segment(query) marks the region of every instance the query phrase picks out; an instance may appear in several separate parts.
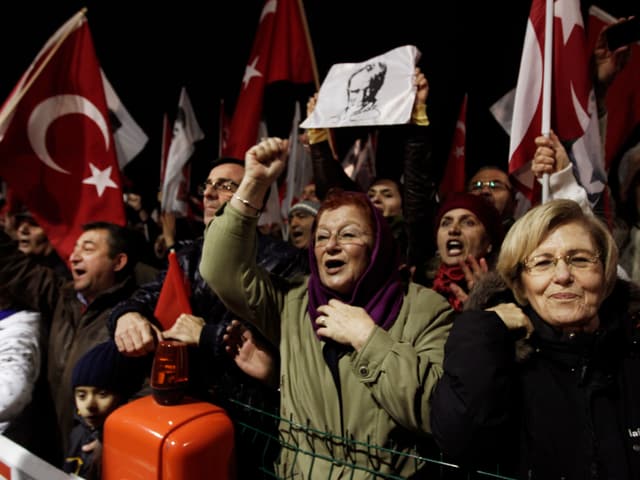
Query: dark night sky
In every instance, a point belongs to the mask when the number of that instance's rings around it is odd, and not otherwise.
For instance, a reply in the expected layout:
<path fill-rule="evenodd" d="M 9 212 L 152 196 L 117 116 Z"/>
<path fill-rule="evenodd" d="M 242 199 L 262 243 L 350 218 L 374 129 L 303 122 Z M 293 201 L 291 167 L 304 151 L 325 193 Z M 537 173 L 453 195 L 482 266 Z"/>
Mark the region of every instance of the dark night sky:
<path fill-rule="evenodd" d="M 196 170 L 217 154 L 217 119 L 220 100 L 224 98 L 230 115 L 252 45 L 263 0 L 225 0 L 209 3 L 184 0 L 179 2 L 93 1 L 59 0 L 41 3 L 23 0 L 3 9 L 4 28 L 0 30 L 0 43 L 3 47 L 3 66 L 0 70 L 0 96 L 4 100 L 44 43 L 62 23 L 83 6 L 88 8 L 87 16 L 101 65 L 125 105 L 150 138 L 148 145 L 126 171 L 135 180 L 158 177 L 162 114 L 175 112 L 181 86 L 186 86 L 199 121 L 207 138 L 199 143 L 193 160 Z M 488 107 L 515 84 L 530 0 L 484 1 L 442 0 L 377 2 L 357 0 L 305 0 L 305 7 L 321 80 L 333 63 L 362 61 L 404 44 L 415 44 L 422 52 L 421 67 L 430 82 L 428 112 L 436 135 L 435 158 L 446 158 L 461 99 L 465 91 L 469 92 L 467 135 L 467 157 L 472 169 L 483 164 L 507 165 L 508 138 L 489 114 Z M 638 0 L 600 0 L 594 2 L 613 15 L 629 15 L 640 10 Z"/>

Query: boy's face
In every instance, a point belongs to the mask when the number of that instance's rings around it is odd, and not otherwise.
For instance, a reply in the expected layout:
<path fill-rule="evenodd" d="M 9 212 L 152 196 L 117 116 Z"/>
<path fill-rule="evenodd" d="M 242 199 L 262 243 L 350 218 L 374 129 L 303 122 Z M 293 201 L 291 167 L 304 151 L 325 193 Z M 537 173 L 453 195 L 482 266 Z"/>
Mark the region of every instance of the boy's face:
<path fill-rule="evenodd" d="M 77 386 L 74 392 L 76 406 L 79 414 L 91 428 L 96 428 L 101 427 L 109 413 L 116 409 L 119 405 L 120 401 L 119 395 L 110 391 L 101 388 L 88 386 Z"/>

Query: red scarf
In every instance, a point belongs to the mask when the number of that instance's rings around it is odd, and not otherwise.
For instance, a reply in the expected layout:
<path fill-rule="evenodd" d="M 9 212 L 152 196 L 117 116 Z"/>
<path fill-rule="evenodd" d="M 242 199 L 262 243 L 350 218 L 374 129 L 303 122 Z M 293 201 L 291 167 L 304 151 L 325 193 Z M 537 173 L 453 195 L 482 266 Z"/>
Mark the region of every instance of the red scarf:
<path fill-rule="evenodd" d="M 467 286 L 463 270 L 459 265 L 451 266 L 441 263 L 434 279 L 432 289 L 441 294 L 445 297 L 453 308 L 457 311 L 462 311 L 463 305 L 462 303 L 451 289 L 449 284 L 455 283 L 467 292 Z"/>

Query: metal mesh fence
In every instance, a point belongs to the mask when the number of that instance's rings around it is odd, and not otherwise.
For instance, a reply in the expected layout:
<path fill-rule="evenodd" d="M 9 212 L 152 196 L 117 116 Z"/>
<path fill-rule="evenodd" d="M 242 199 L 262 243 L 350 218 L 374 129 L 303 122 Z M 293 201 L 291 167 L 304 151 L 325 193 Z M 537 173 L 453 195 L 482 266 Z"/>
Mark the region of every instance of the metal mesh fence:
<path fill-rule="evenodd" d="M 444 480 L 464 480 L 487 479 L 514 480 L 515 479 L 502 473 L 499 465 L 483 470 L 475 469 L 467 469 L 446 460 L 430 438 L 426 438 L 422 443 L 417 443 L 408 451 L 398 451 L 357 440 L 343 437 L 286 419 L 279 416 L 236 401 L 231 400 L 237 408 L 244 410 L 243 421 L 236 422 L 237 434 L 247 443 L 254 445 L 252 451 L 260 457 L 251 459 L 257 463 L 263 479 L 279 479 L 288 480 L 336 478 L 347 479 L 358 479 L 362 478 L 400 480 L 407 477 L 381 471 L 381 459 L 392 458 L 394 464 L 408 465 L 413 462 L 409 469 L 418 472 L 408 478 L 415 479 Z M 294 467 L 300 463 L 306 465 L 305 471 L 301 472 Z M 328 453 L 334 449 L 340 449 L 340 455 L 333 456 Z M 302 437 L 314 440 L 303 444 L 298 440 Z M 313 448 L 317 443 L 326 446 L 322 450 Z M 241 464 L 248 459 L 238 458 L 238 463 Z M 306 457 L 303 462 L 298 462 L 301 457 Z"/>

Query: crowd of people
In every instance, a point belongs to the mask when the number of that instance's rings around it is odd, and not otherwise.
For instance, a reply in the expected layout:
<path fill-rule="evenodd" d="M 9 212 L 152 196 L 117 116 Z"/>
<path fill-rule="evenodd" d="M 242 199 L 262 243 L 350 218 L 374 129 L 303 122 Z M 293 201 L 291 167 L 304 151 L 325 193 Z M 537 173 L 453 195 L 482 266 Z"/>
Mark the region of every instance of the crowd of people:
<path fill-rule="evenodd" d="M 222 406 L 236 424 L 249 423 L 299 449 L 275 448 L 246 429 L 236 429 L 235 443 L 238 477 L 371 478 L 374 474 L 418 478 L 426 464 L 412 452 L 427 440 L 466 469 L 500 463 L 504 474 L 519 478 L 623 479 L 640 478 L 640 236 L 640 149 L 630 149 L 621 163 L 617 218 L 609 225 L 595 214 L 573 172 L 569 153 L 554 133 L 537 138 L 531 169 L 538 178 L 551 174 L 551 198 L 516 219 L 516 190 L 507 171 L 489 164 L 470 175 L 466 190 L 439 198 L 437 162 L 432 158 L 430 122 L 426 110 L 430 85 L 420 69 L 415 69 L 413 111 L 403 137 L 403 159 L 377 158 L 400 167 L 372 179 L 365 189 L 346 174 L 335 155 L 327 129 L 310 129 L 307 134 L 314 178 L 288 213 L 288 240 L 260 229 L 258 222 L 272 183 L 282 181 L 288 155 L 288 140 L 268 137 L 249 149 L 244 159 L 217 158 L 197 192 L 202 196 L 203 220 L 185 226 L 169 211 L 155 219 L 135 192 L 127 194 L 127 227 L 97 220 L 85 226 L 69 259 L 60 259 L 28 210 L 7 213 L 0 236 L 0 432 L 66 472 L 99 479 L 102 432 L 107 415 L 129 400 L 149 393 L 148 378 L 156 345 L 165 338 L 184 342 L 189 348 L 189 396 Z M 166 252 L 173 250 L 190 285 L 190 311 L 179 314 L 170 328 L 164 328 L 155 313 L 167 270 Z M 628 49 L 622 47 L 595 62 L 600 83 L 609 85 Z M 280 422 L 256 414 L 254 408 L 278 415 Z M 318 101 L 314 95 L 306 105 L 309 116 Z M 380 449 L 363 448 L 364 442 Z"/>

